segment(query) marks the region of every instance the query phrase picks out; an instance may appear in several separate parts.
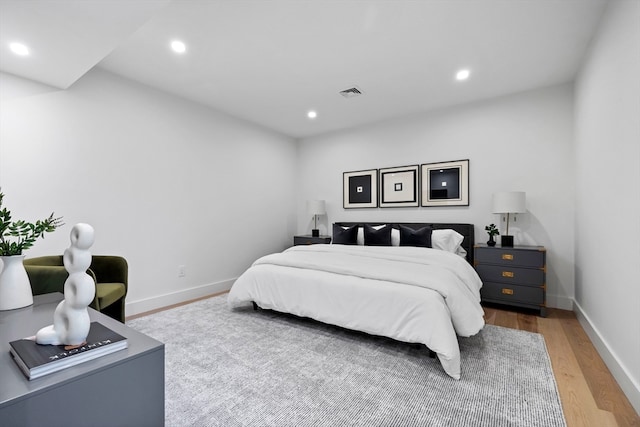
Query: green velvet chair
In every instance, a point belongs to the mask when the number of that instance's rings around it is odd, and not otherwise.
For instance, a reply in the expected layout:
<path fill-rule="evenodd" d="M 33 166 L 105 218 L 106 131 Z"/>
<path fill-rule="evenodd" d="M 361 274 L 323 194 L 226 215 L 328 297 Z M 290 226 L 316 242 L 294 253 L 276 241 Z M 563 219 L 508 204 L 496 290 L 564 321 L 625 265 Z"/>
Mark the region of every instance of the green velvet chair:
<path fill-rule="evenodd" d="M 93 255 L 91 264 L 87 273 L 92 276 L 96 285 L 95 298 L 89 306 L 123 323 L 125 322 L 125 300 L 128 289 L 128 264 L 124 258 L 117 256 L 107 256 Z M 63 256 L 47 256 L 25 259 L 24 265 L 30 280 L 33 294 L 34 295 L 56 292 L 64 293 L 64 284 L 69 275 L 64 267 Z"/>

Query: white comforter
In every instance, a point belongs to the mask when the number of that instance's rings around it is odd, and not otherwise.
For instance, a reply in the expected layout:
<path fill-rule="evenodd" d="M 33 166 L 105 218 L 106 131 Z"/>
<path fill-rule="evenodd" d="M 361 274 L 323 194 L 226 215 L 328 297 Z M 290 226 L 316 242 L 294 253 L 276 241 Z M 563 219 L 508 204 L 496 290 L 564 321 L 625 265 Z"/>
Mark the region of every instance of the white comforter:
<path fill-rule="evenodd" d="M 281 253 L 268 255 L 257 260 L 234 284 L 228 296 L 229 307 L 236 307 L 254 301 L 261 307 L 312 318 L 330 324 L 405 341 L 424 344 L 436 353 L 445 371 L 453 378 L 460 379 L 460 357 L 457 336 L 471 336 L 480 331 L 484 325 L 479 291 L 482 284 L 474 269 L 460 256 L 441 250 L 424 248 L 327 245 L 294 246 Z"/>

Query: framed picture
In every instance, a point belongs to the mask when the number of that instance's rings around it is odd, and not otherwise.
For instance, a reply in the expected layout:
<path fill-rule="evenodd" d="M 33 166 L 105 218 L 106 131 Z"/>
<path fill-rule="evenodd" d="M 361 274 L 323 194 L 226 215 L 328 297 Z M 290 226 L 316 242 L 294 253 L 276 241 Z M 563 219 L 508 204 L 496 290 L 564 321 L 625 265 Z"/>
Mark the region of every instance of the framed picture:
<path fill-rule="evenodd" d="M 380 184 L 380 207 L 419 207 L 419 202 L 418 198 L 419 194 L 418 188 L 419 182 L 418 178 L 419 172 L 419 165 L 389 168 L 379 170 Z"/>
<path fill-rule="evenodd" d="M 373 208 L 377 207 L 378 191 L 377 169 L 360 171 L 348 172 L 343 172 L 343 206 L 345 209 L 350 208 Z"/>
<path fill-rule="evenodd" d="M 439 206 L 469 206 L 469 159 L 446 162 L 425 164 L 421 165 L 422 197 L 422 206 L 426 207 Z"/>

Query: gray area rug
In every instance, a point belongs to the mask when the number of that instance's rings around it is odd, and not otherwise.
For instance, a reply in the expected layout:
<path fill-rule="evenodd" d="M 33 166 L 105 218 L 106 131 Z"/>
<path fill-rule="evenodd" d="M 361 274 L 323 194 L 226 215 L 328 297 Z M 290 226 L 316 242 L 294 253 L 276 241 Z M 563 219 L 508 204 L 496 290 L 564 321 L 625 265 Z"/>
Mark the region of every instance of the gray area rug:
<path fill-rule="evenodd" d="M 245 309 L 229 310 L 224 295 L 129 321 L 129 326 L 166 343 L 166 426 L 545 426 L 566 426 L 547 351 L 542 335 L 487 325 L 476 337 L 460 339 L 462 362 L 461 380 L 457 381 L 446 375 L 437 359 L 429 358 L 427 348 L 350 331 L 309 320 L 265 310 L 254 311 L 250 306 Z"/>

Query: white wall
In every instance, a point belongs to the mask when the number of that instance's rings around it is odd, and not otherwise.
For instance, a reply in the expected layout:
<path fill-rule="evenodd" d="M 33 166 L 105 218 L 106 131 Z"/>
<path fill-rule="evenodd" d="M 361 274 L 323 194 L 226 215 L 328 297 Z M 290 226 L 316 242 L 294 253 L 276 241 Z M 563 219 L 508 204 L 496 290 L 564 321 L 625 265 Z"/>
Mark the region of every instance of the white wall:
<path fill-rule="evenodd" d="M 518 216 L 518 221 L 510 226 L 510 233 L 515 235 L 517 244 L 545 245 L 548 252 L 548 306 L 571 309 L 574 290 L 574 253 L 573 249 L 574 193 L 573 128 L 572 88 L 568 85 L 563 85 L 396 120 L 364 128 L 303 140 L 300 144 L 299 164 L 301 175 L 298 209 L 299 215 L 298 232 L 310 232 L 311 218 L 305 211 L 304 200 L 317 198 L 326 200 L 328 215 L 324 217 L 321 232 L 331 233 L 330 224 L 336 221 L 393 221 L 468 222 L 476 224 L 476 241 L 483 242 L 488 239 L 483 226 L 499 220 L 499 216 L 491 213 L 491 198 L 494 191 L 520 190 L 526 192 L 528 213 Z M 342 172 L 453 160 L 470 159 L 470 206 L 445 208 L 342 209 Z"/>
<path fill-rule="evenodd" d="M 95 254 L 117 254 L 126 257 L 130 267 L 129 276 L 128 315 L 230 287 L 232 280 L 240 274 L 260 255 L 289 246 L 296 228 L 295 211 L 296 178 L 295 169 L 297 149 L 294 140 L 105 72 L 94 69 L 65 92 L 5 74 L 0 75 L 0 185 L 5 195 L 5 206 L 12 210 L 14 218 L 33 220 L 45 218 L 51 211 L 63 216 L 66 226 L 33 245 L 26 257 L 62 253 L 69 245 L 69 231 L 76 222 L 87 222 L 96 229 L 96 241 L 91 250 Z M 178 265 L 186 265 L 186 277 L 178 278 Z"/>
<path fill-rule="evenodd" d="M 609 6 L 576 84 L 576 310 L 583 325 L 605 361 L 638 412 L 640 406 L 640 77 L 640 1 L 613 1 Z"/>

